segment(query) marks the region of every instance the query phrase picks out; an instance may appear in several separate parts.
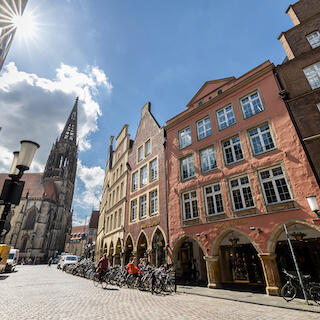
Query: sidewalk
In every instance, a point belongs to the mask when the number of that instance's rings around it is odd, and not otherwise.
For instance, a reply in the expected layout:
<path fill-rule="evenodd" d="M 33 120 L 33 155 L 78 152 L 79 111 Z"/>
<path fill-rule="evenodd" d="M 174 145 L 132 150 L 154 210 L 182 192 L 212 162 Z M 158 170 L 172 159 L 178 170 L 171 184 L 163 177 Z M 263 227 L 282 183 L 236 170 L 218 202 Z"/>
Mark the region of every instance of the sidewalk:
<path fill-rule="evenodd" d="M 177 293 L 182 293 L 213 298 L 234 301 L 260 305 L 276 307 L 286 309 L 305 311 L 309 312 L 320 313 L 320 307 L 316 303 L 311 300 L 309 301 L 310 305 L 306 305 L 304 300 L 297 298 L 290 302 L 286 302 L 282 297 L 272 296 L 268 296 L 264 294 L 245 292 L 234 291 L 222 289 L 212 289 L 201 287 L 194 286 L 178 285 L 177 288 Z"/>

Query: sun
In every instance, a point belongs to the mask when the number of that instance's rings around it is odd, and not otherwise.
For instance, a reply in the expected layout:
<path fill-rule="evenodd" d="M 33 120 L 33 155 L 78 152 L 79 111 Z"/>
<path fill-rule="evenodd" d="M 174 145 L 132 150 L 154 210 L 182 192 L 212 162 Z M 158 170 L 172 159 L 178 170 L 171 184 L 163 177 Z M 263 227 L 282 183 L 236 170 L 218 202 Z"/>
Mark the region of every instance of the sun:
<path fill-rule="evenodd" d="M 12 16 L 12 22 L 16 29 L 17 29 L 17 33 L 26 39 L 30 39 L 35 38 L 36 34 L 36 22 L 34 17 L 30 12 L 26 12 L 22 15 L 16 15 Z"/>

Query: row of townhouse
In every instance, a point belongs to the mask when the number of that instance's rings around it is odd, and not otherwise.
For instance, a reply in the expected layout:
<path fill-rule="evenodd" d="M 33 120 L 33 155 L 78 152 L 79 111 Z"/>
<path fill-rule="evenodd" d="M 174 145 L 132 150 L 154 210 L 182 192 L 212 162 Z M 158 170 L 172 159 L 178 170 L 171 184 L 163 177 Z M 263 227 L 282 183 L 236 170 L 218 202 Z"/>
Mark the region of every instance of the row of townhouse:
<path fill-rule="evenodd" d="M 315 25 L 320 9 L 318 2 L 301 0 L 288 8 L 288 14 L 297 25 L 293 28 L 306 38 L 305 42 L 287 36 L 287 42 L 279 36 L 286 50 L 288 58 L 282 65 L 276 67 L 267 61 L 238 78 L 232 77 L 205 82 L 187 105 L 187 109 L 169 120 L 163 128 L 159 125 L 152 114 L 149 101 L 141 110 L 141 117 L 134 142 L 130 138 L 126 124 L 116 139 L 116 147 L 113 151 L 113 137 L 110 142 L 99 221 L 97 259 L 106 252 L 111 262 L 125 265 L 131 257 L 148 259 L 154 266 L 168 261 L 175 266 L 177 278 L 181 281 L 195 281 L 205 283 L 211 288 L 225 287 L 250 288 L 263 290 L 272 295 L 279 294 L 282 278 L 281 269 L 293 269 L 292 258 L 289 253 L 283 226 L 287 225 L 301 271 L 310 273 L 314 279 L 320 280 L 320 220 L 308 205 L 307 196 L 315 196 L 319 203 L 319 152 L 315 151 L 319 144 L 320 112 L 316 105 L 320 103 L 320 71 L 314 61 L 320 61 L 320 24 L 317 30 L 310 29 L 309 24 Z M 308 50 L 296 56 L 288 55 L 291 41 L 300 46 L 309 46 Z M 301 112 L 305 103 L 306 108 L 304 117 Z M 301 31 L 302 24 L 306 30 L 304 35 Z M 300 91 L 291 85 L 295 82 Z M 299 63 L 295 59 L 305 60 Z"/>

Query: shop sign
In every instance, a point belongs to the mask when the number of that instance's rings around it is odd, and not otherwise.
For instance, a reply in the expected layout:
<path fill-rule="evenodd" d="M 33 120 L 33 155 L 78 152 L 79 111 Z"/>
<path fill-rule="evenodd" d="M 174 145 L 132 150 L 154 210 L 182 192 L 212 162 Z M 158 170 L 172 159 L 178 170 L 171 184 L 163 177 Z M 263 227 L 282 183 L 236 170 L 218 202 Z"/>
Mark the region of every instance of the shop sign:
<path fill-rule="evenodd" d="M 216 228 L 227 228 L 236 226 L 241 225 L 247 224 L 247 222 L 245 221 L 233 221 L 229 222 L 217 223 L 214 225 Z"/>
<path fill-rule="evenodd" d="M 145 229 L 151 227 L 156 226 L 160 224 L 160 221 L 154 221 L 154 222 L 142 225 L 141 228 L 141 229 Z"/>

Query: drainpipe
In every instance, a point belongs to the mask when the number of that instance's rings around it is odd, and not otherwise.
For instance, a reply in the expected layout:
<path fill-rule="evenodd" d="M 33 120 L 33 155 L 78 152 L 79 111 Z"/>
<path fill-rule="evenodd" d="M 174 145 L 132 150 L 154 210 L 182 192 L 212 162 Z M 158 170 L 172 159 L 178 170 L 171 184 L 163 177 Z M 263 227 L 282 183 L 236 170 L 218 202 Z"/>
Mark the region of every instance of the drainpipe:
<path fill-rule="evenodd" d="M 319 187 L 320 187 L 320 179 L 313 164 L 312 160 L 308 151 L 305 144 L 298 126 L 293 115 L 289 104 L 287 100 L 287 94 L 286 90 L 282 88 L 278 74 L 275 69 L 273 71 L 275 78 L 277 84 L 280 91 L 279 94 L 282 99 L 284 102 L 288 112 L 291 120 L 294 126 L 301 144 L 308 160 L 310 166 L 317 182 Z"/>
<path fill-rule="evenodd" d="M 163 144 L 164 148 L 164 157 L 165 175 L 165 190 L 166 208 L 166 220 L 167 238 L 167 242 L 165 250 L 166 257 L 165 258 L 167 264 L 168 262 L 168 250 L 170 245 L 169 236 L 169 231 L 168 212 L 168 199 L 167 180 L 167 175 L 166 158 L 166 154 L 167 138 L 165 128 L 164 131 L 164 136 L 165 140 Z"/>

